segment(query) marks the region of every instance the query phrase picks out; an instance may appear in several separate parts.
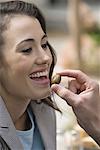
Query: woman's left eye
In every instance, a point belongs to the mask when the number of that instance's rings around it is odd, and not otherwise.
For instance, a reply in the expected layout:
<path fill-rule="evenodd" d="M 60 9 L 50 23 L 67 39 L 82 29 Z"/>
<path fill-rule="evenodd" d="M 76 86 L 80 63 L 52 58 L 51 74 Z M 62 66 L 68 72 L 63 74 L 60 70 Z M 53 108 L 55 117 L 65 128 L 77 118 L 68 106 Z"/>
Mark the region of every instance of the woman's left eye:
<path fill-rule="evenodd" d="M 48 45 L 48 43 L 44 43 L 46 44 L 42 44 L 42 48 L 45 49 L 47 49 Z"/>
<path fill-rule="evenodd" d="M 21 51 L 24 53 L 29 54 L 32 50 L 31 46 L 30 48 L 24 49 Z"/>

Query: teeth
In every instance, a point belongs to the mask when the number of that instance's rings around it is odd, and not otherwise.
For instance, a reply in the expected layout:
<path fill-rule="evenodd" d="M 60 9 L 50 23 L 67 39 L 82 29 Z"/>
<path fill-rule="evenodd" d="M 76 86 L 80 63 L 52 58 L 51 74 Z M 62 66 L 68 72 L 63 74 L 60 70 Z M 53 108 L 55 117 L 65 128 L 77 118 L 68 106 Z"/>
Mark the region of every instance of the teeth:
<path fill-rule="evenodd" d="M 48 71 L 44 71 L 42 72 L 38 72 L 34 74 L 34 73 L 29 76 L 31 78 L 33 78 L 38 77 L 38 78 L 43 76 L 47 76 L 48 75 Z"/>

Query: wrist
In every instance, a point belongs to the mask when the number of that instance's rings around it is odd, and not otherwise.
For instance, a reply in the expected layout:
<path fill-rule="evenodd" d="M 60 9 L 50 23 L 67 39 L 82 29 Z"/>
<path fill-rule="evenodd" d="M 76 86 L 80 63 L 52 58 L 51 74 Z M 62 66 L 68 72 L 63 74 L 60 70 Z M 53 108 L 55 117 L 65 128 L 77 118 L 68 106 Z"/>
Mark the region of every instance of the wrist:
<path fill-rule="evenodd" d="M 94 128 L 94 132 L 92 129 L 92 132 L 90 136 L 94 139 L 96 143 L 100 146 L 100 125 L 98 128 L 98 126 Z"/>

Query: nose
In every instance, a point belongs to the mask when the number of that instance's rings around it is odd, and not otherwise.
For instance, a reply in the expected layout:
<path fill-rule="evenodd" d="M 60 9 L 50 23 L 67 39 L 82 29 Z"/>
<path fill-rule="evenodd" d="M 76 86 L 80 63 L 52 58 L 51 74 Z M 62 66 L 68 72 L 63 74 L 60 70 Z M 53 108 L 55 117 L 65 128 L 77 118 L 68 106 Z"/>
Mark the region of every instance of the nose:
<path fill-rule="evenodd" d="M 49 63 L 51 58 L 48 52 L 47 51 L 49 50 L 45 50 L 41 47 L 40 47 L 37 52 L 36 63 L 39 65 L 44 64 L 48 64 Z"/>

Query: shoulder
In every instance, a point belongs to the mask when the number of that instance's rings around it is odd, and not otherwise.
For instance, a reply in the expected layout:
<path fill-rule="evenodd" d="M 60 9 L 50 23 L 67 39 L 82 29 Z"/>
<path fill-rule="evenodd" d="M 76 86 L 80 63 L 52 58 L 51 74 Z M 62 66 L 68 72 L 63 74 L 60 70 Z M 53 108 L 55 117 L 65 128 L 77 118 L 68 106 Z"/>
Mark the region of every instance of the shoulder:
<path fill-rule="evenodd" d="M 6 150 L 4 149 L 9 150 L 11 150 L 8 146 L 6 142 L 5 142 L 1 136 L 0 137 L 0 150 Z"/>

